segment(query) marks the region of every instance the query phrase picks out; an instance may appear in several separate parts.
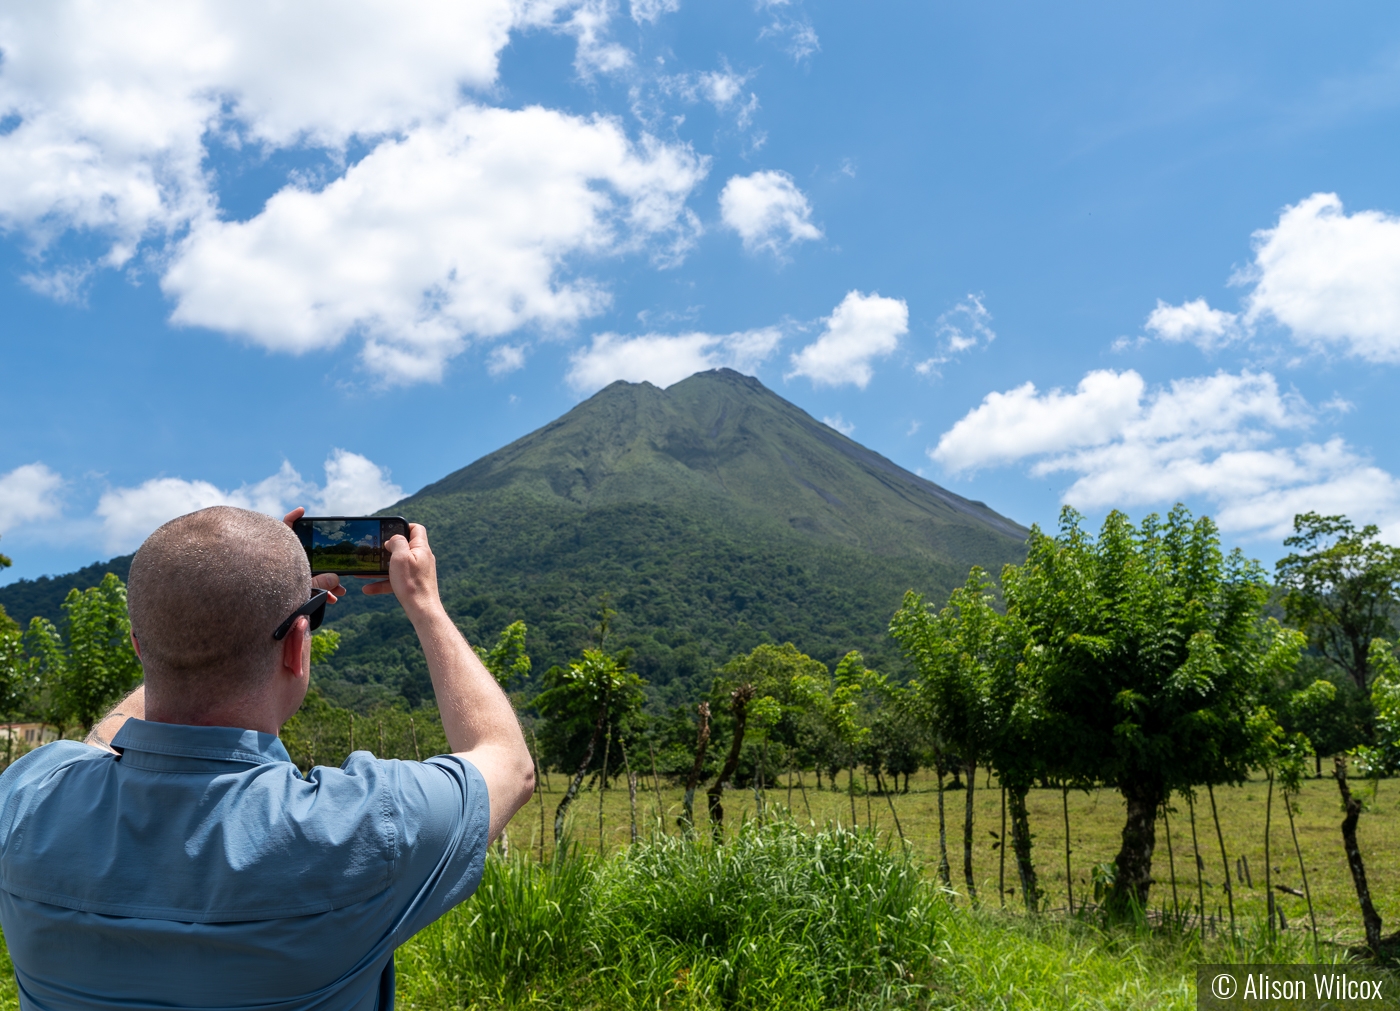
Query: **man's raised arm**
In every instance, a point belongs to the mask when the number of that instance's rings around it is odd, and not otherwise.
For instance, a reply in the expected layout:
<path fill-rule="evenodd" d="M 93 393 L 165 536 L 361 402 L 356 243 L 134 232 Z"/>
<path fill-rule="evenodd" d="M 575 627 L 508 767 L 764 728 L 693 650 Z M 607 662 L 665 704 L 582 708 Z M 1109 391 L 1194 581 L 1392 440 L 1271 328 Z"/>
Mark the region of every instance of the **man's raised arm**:
<path fill-rule="evenodd" d="M 410 523 L 409 539 L 397 535 L 384 544 L 390 552 L 389 579 L 366 585 L 366 594 L 394 592 L 420 639 L 436 695 L 446 737 L 453 752 L 472 762 L 486 782 L 490 803 L 490 838 L 495 839 L 520 807 L 528 801 L 534 789 L 534 765 L 510 701 L 446 613 L 439 596 L 435 564 L 424 526 Z"/>

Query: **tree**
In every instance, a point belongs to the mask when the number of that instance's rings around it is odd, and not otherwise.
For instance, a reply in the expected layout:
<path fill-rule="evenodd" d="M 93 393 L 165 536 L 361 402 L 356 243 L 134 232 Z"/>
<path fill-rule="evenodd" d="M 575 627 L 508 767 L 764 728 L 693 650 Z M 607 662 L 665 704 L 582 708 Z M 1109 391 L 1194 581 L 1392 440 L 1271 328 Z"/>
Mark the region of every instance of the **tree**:
<path fill-rule="evenodd" d="M 7 556 L 3 554 L 0 554 L 0 569 L 9 568 L 12 564 L 12 560 Z"/>
<path fill-rule="evenodd" d="M 1295 515 L 1294 532 L 1283 543 L 1296 550 L 1276 563 L 1276 581 L 1288 591 L 1283 602 L 1288 621 L 1308 635 L 1310 645 L 1349 676 L 1360 692 L 1369 692 L 1371 675 L 1369 652 L 1372 639 L 1392 637 L 1394 631 L 1393 616 L 1400 599 L 1400 548 L 1380 542 L 1380 529 L 1374 524 L 1357 529 L 1345 516 L 1310 513 Z"/>
<path fill-rule="evenodd" d="M 74 720 L 86 734 L 112 703 L 134 688 L 142 679 L 142 668 L 131 644 L 125 585 L 117 576 L 109 572 L 98 586 L 83 591 L 71 590 L 64 602 L 65 621 L 62 632 L 52 623 L 38 616 L 32 620 L 27 635 L 29 651 L 36 659 L 41 688 L 49 694 L 48 713 L 58 724 Z"/>
<path fill-rule="evenodd" d="M 1022 662 L 1025 634 L 1018 618 L 995 610 L 992 581 L 981 567 L 973 567 L 964 585 L 954 590 L 947 605 L 935 614 L 920 595 L 910 592 L 891 622 L 891 630 L 918 672 L 917 692 L 934 732 L 962 759 L 967 776 L 964 828 L 964 872 L 970 896 L 976 896 L 972 866 L 973 794 L 977 764 L 990 760 L 1008 791 L 1017 864 L 1027 909 L 1037 908 L 1039 891 L 1031 855 L 1031 842 L 1025 796 L 1043 769 L 1039 760 L 1027 668 Z"/>
<path fill-rule="evenodd" d="M 512 682 L 527 679 L 531 671 L 531 661 L 526 648 L 527 625 L 524 621 L 517 620 L 502 630 L 495 646 L 482 657 L 483 663 L 493 675 L 502 689 L 508 692 Z"/>
<path fill-rule="evenodd" d="M 575 771 L 556 811 L 554 833 L 556 846 L 562 838 L 565 817 L 598 753 L 598 745 L 605 731 L 620 727 L 640 710 L 644 700 L 640 679 L 627 668 L 627 656 L 614 656 L 599 649 L 584 650 L 583 658 L 566 668 L 553 667 L 545 676 L 545 689 L 536 699 L 535 706 L 545 721 L 540 736 L 542 751 L 562 768 L 574 767 Z"/>
<path fill-rule="evenodd" d="M 727 695 L 733 725 L 729 750 L 718 774 L 707 792 L 709 814 L 716 840 L 722 839 L 723 815 L 722 792 L 737 770 L 745 737 L 751 723 L 755 730 L 764 731 L 778 723 L 786 714 L 794 717 L 817 701 L 828 680 L 825 666 L 802 653 L 790 642 L 780 646 L 761 644 L 746 655 L 734 658 L 725 665 L 714 687 L 718 703 Z"/>
<path fill-rule="evenodd" d="M 1237 551 L 1223 557 L 1215 524 L 1177 505 L 1164 523 L 1154 513 L 1136 531 L 1122 512 L 1109 513 L 1096 540 L 1082 529 L 1082 516 L 1066 507 L 1054 538 L 1033 527 L 1026 561 L 1015 578 L 1015 608 L 1025 627 L 1043 719 L 1047 766 L 1057 778 L 1076 783 L 1100 782 L 1118 788 L 1128 807 L 1107 904 L 1116 914 L 1147 907 L 1157 812 L 1169 793 L 1196 785 L 1243 781 L 1253 756 L 1247 725 L 1263 680 L 1293 646 L 1285 632 L 1262 615 L 1268 592 L 1260 567 Z"/>

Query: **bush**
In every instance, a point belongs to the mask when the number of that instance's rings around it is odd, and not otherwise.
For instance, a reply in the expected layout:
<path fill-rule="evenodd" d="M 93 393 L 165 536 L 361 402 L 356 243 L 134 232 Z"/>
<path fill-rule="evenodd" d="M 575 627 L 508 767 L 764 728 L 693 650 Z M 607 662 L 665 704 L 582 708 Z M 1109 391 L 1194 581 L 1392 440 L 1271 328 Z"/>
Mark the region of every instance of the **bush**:
<path fill-rule="evenodd" d="M 910 859 L 878 843 L 871 835 L 838 828 L 811 833 L 783 822 L 746 826 L 723 846 L 672 837 L 659 838 L 607 859 L 571 853 L 550 866 L 491 857 L 478 895 L 409 942 L 399 953 L 400 997 L 406 1007 L 487 1006 L 558 1003 L 574 1007 L 809 1008 L 888 1006 L 912 999 L 929 979 L 941 902 Z"/>

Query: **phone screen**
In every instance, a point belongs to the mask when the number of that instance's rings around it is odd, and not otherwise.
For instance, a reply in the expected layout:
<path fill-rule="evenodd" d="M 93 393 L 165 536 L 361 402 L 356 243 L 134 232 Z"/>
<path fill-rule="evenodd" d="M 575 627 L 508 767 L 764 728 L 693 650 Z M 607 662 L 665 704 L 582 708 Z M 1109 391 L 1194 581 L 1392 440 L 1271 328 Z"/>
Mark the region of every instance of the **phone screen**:
<path fill-rule="evenodd" d="M 383 548 L 384 541 L 396 534 L 407 535 L 407 525 L 402 519 L 374 517 L 306 517 L 294 523 L 294 529 L 305 548 L 312 573 L 331 572 L 342 574 L 382 575 L 387 572 L 387 558 Z"/>

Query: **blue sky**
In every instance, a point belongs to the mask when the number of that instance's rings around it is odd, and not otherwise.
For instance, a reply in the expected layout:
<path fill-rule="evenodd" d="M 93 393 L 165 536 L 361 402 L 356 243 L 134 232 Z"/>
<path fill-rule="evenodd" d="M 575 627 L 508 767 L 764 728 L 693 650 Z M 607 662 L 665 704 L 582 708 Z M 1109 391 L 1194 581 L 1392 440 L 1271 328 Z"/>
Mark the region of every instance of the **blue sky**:
<path fill-rule="evenodd" d="M 1295 511 L 1345 512 L 1400 537 L 1400 410 L 1388 390 L 1400 374 L 1399 11 L 1387 4 L 970 5 L 921 2 L 503 0 L 214 4 L 160 0 L 79 15 L 76 0 L 0 4 L 0 363 L 0 549 L 15 560 L 0 581 L 62 571 L 130 549 L 165 518 L 217 501 L 360 512 L 383 506 L 550 420 L 613 378 L 670 383 L 699 368 L 733 365 L 897 462 L 1025 523 L 1051 523 L 1065 501 L 1097 518 L 1116 506 L 1136 517 L 1179 501 L 1219 517 L 1227 541 L 1271 562 Z"/>

